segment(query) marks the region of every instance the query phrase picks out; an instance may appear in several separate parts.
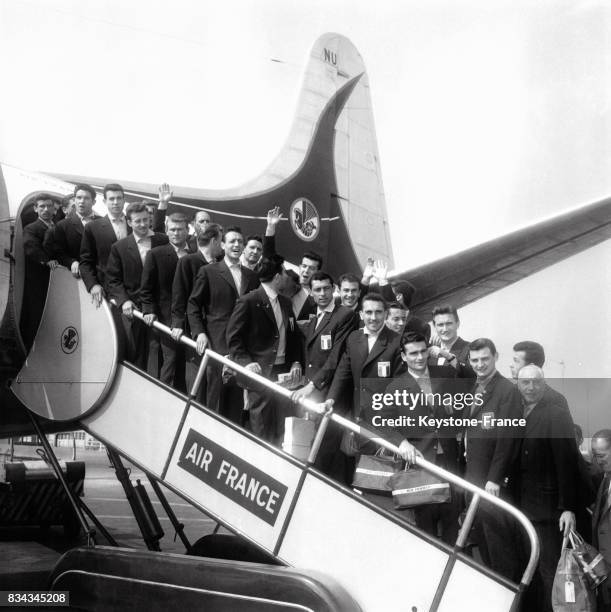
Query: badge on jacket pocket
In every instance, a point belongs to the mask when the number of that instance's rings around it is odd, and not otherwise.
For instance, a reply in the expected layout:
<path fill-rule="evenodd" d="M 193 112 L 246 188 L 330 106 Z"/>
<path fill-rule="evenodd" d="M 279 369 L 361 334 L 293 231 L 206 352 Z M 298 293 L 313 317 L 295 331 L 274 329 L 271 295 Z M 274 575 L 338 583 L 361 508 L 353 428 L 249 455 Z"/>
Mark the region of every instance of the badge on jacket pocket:
<path fill-rule="evenodd" d="M 481 416 L 481 421 L 482 429 L 486 430 L 490 430 L 494 428 L 492 419 L 496 416 L 494 412 L 484 412 Z"/>
<path fill-rule="evenodd" d="M 378 365 L 378 377 L 389 377 L 390 375 L 390 363 L 389 361 L 385 361 L 383 362 L 378 362 L 377 367 Z"/>
<path fill-rule="evenodd" d="M 321 335 L 320 340 L 321 350 L 330 350 L 332 347 L 332 338 L 331 334 L 325 334 Z"/>

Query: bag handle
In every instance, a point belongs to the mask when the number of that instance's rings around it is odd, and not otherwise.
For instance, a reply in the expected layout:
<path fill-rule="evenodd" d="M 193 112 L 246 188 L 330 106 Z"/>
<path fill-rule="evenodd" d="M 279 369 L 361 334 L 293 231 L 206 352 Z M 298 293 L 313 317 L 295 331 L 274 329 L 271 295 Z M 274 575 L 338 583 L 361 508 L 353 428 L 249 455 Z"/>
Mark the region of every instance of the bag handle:
<path fill-rule="evenodd" d="M 576 532 L 572 529 L 571 529 L 568 535 L 569 538 L 571 542 L 572 547 L 575 549 L 579 547 L 584 546 L 584 541 L 582 537 Z"/>

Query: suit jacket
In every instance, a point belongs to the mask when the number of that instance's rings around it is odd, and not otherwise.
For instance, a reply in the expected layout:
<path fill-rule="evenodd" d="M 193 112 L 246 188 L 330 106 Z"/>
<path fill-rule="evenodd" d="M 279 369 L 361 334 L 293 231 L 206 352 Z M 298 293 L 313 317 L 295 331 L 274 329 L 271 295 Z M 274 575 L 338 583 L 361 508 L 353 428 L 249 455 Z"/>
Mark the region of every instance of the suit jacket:
<path fill-rule="evenodd" d="M 431 393 L 440 395 L 440 402 L 435 401 L 432 405 L 419 401 L 413 402 L 409 399 L 409 405 L 398 405 L 385 406 L 376 413 L 384 418 L 413 417 L 414 425 L 404 425 L 383 428 L 381 435 L 398 446 L 406 439 L 422 452 L 424 458 L 434 463 L 436 458 L 437 449 L 440 445 L 448 461 L 447 465 L 458 469 L 458 447 L 456 439 L 457 429 L 449 426 L 438 428 L 433 426 L 420 424 L 420 417 L 446 418 L 452 416 L 462 416 L 462 411 L 455 410 L 449 399 L 457 390 L 455 384 L 456 372 L 452 366 L 442 366 L 428 365 L 431 387 Z M 415 397 L 419 397 L 421 389 L 417 379 L 408 372 L 404 372 L 390 383 L 385 392 L 392 393 L 405 391 Z"/>
<path fill-rule="evenodd" d="M 227 326 L 227 344 L 231 358 L 244 366 L 254 361 L 259 364 L 265 377 L 269 377 L 276 359 L 279 342 L 279 332 L 272 306 L 266 292 L 262 286 L 250 293 L 241 297 L 236 304 Z M 297 326 L 290 300 L 282 295 L 277 295 L 281 309 L 286 337 L 285 360 L 287 367 L 297 361 L 303 366 L 303 348 L 302 341 L 303 337 Z"/>
<path fill-rule="evenodd" d="M 333 399 L 338 403 L 344 395 L 352 393 L 352 417 L 361 419 L 366 421 L 366 426 L 371 426 L 371 419 L 375 413 L 372 409 L 372 394 L 378 392 L 383 392 L 390 378 L 400 372 L 402 363 L 400 355 L 399 335 L 383 326 L 370 352 L 368 352 L 368 338 L 361 329 L 352 332 L 348 337 L 345 350 L 341 358 L 330 387 L 328 398 Z"/>
<path fill-rule="evenodd" d="M 143 268 L 142 262 L 135 238 L 132 234 L 112 244 L 106 270 L 109 298 L 114 299 L 119 307 L 127 300 L 133 301 L 137 308 L 141 308 L 140 292 Z M 151 236 L 151 249 L 168 243 L 168 236 L 158 233 Z M 89 223 L 87 228 L 93 224 Z"/>
<path fill-rule="evenodd" d="M 192 337 L 196 338 L 201 333 L 207 333 L 212 349 L 223 354 L 228 352 L 226 340 L 227 325 L 235 304 L 239 297 L 233 277 L 226 263 L 222 261 L 200 267 L 187 306 L 187 316 Z M 241 295 L 246 294 L 259 286 L 259 281 L 257 275 L 249 269 L 241 267 L 242 279 Z"/>
<path fill-rule="evenodd" d="M 609 494 L 609 474 L 606 472 L 599 486 L 592 516 L 592 545 L 603 555 L 608 569 L 611 569 L 611 500 Z M 601 586 L 602 591 L 600 593 L 606 603 L 611 602 L 611 584 L 607 584 L 607 579 Z"/>
<path fill-rule="evenodd" d="M 347 307 L 335 305 L 333 312 L 324 314 L 318 328 L 316 315 L 310 321 L 305 330 L 305 375 L 308 381 L 312 382 L 317 389 L 326 391 L 330 384 L 344 349 L 348 335 L 357 328 L 353 311 Z M 330 339 L 327 346 L 326 337 Z"/>
<path fill-rule="evenodd" d="M 49 228 L 42 220 L 38 219 L 23 228 L 23 246 L 25 258 L 25 277 L 23 306 L 24 312 L 23 316 L 24 324 L 33 327 L 38 325 L 45 301 L 49 280 L 50 270 L 46 264 L 50 258 L 43 246 L 44 238 Z"/>
<path fill-rule="evenodd" d="M 483 486 L 489 481 L 501 485 L 510 474 L 513 462 L 517 459 L 519 441 L 518 434 L 508 428 L 492 427 L 484 427 L 482 416 L 487 414 L 496 418 L 521 418 L 523 413 L 520 394 L 515 385 L 497 371 L 489 382 L 483 395 L 483 403 L 470 414 L 465 411 L 464 418 L 478 418 L 480 422 L 474 427 L 466 427 L 466 434 L 467 438 L 466 455 L 467 461 L 465 478 L 477 485 Z"/>
<path fill-rule="evenodd" d="M 198 271 L 202 266 L 213 262 L 207 261 L 201 251 L 197 250 L 191 254 L 185 256 L 178 261 L 172 285 L 171 320 L 171 327 L 176 328 L 182 328 L 185 332 L 189 333 L 189 328 L 186 314 L 188 301 L 192 291 Z"/>
<path fill-rule="evenodd" d="M 38 266 L 44 266 L 48 274 L 48 268 L 46 265 L 50 259 L 49 254 L 44 247 L 44 239 L 49 228 L 42 220 L 38 219 L 37 220 L 25 226 L 23 230 L 23 246 L 26 259 L 29 263 Z"/>
<path fill-rule="evenodd" d="M 116 235 L 108 215 L 87 224 L 84 228 L 80 252 L 80 274 L 89 292 L 95 285 L 99 284 L 108 292 L 106 277 L 106 268 L 112 245 L 117 241 Z M 131 226 L 127 225 L 129 235 L 132 231 Z"/>
<path fill-rule="evenodd" d="M 143 314 L 155 314 L 161 323 L 168 325 L 171 323 L 172 289 L 175 273 L 179 260 L 174 247 L 169 243 L 153 248 L 147 253 L 143 267 L 140 294 Z"/>
<path fill-rule="evenodd" d="M 76 213 L 72 213 L 55 225 L 54 230 L 47 233 L 45 237 L 45 246 L 48 252 L 62 265 L 70 269 L 73 262 L 80 260 L 80 252 L 84 227 L 82 221 Z M 93 220 L 102 218 L 97 215 L 93 215 Z"/>
<path fill-rule="evenodd" d="M 528 415 L 522 438 L 519 442 L 519 460 L 516 466 L 515 481 L 512 485 L 517 503 L 529 519 L 536 521 L 555 521 L 565 509 L 576 513 L 578 498 L 578 453 L 574 435 L 574 427 L 571 415 L 553 400 L 553 395 L 541 399 Z"/>

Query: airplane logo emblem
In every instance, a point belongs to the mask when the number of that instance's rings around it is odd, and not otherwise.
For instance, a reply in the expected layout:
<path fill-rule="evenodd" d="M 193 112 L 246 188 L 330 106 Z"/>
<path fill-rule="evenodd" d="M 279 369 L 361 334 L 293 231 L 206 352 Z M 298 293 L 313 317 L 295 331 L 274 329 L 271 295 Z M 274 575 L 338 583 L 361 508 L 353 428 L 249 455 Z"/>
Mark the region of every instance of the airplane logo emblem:
<path fill-rule="evenodd" d="M 60 344 L 61 348 L 64 353 L 69 354 L 73 353 L 76 349 L 78 345 L 79 340 L 79 336 L 77 331 L 74 327 L 70 326 L 63 330 L 61 336 L 61 340 Z"/>
<path fill-rule="evenodd" d="M 312 202 L 305 198 L 300 198 L 291 204 L 289 215 L 291 226 L 298 237 L 305 241 L 309 242 L 316 239 L 320 230 L 320 217 L 316 208 Z"/>

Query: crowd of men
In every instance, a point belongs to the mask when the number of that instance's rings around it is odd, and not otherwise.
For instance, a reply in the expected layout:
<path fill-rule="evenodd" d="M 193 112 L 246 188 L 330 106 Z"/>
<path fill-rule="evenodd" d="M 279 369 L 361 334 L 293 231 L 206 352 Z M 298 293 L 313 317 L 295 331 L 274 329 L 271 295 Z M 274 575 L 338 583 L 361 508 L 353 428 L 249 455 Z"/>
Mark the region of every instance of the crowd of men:
<path fill-rule="evenodd" d="M 564 533 L 578 525 L 611 563 L 609 476 L 599 486 L 591 466 L 585 465 L 575 440 L 575 429 L 566 399 L 546 383 L 542 367 L 546 358 L 542 346 L 532 341 L 517 342 L 514 349 L 511 381 L 497 372 L 497 348 L 488 337 L 466 342 L 458 334 L 460 322 L 456 309 L 449 304 L 434 308 L 430 324 L 409 313 L 414 287 L 404 281 L 389 284 L 385 264 L 369 261 L 362 276 L 348 271 L 336 280 L 324 271 L 323 257 L 312 251 L 305 251 L 296 273 L 288 269 L 274 245 L 281 214 L 277 207 L 268 213 L 264 235 L 244 235 L 238 226 L 221 228 L 205 210 L 199 210 L 192 221 L 180 212 L 167 213 L 172 193 L 167 185 L 160 186 L 158 208 L 142 201 L 125 205 L 124 189 L 116 183 L 103 187 L 107 216 L 94 215 L 95 189 L 80 183 L 65 203 L 65 217 L 59 221 L 51 195 L 39 194 L 33 208 L 38 218 L 25 226 L 26 292 L 21 328 L 25 344 L 32 342 L 41 312 L 40 293 L 52 268 L 62 265 L 81 278 L 97 307 L 105 297 L 117 307 L 117 320 L 125 331 L 127 360 L 168 385 L 184 391 L 192 388 L 202 354 L 208 347 L 256 373 L 294 389 L 294 398 L 308 397 L 318 401 L 333 400 L 334 410 L 372 427 L 375 416 L 469 416 L 478 422 L 465 427 L 405 426 L 384 427 L 383 435 L 395 443 L 404 459 L 412 464 L 418 455 L 517 505 L 534 524 L 542 547 L 536 578 L 526 598 L 526 609 L 551 610 L 551 591 Z M 285 417 L 296 414 L 294 405 L 212 362 L 197 396 L 202 403 L 276 446 L 282 441 Z M 518 581 L 525 562 L 514 522 L 492 504 L 483 503 L 472 536 L 483 561 L 503 576 Z M 315 465 L 329 476 L 350 486 L 358 455 L 374 451 L 331 424 L 327 431 Z M 465 501 L 454 487 L 451 502 L 419 509 L 412 516 L 418 527 L 454 546 Z M 381 413 L 373 407 L 372 395 L 379 390 L 421 391 L 431 397 L 468 392 L 477 393 L 482 402 L 461 408 L 431 399 L 414 406 L 386 405 Z M 605 474 L 611 472 L 611 431 L 603 430 L 593 436 L 593 453 Z M 487 426 L 485 416 L 524 420 L 518 433 Z M 172 328 L 171 337 L 154 333 L 151 327 L 156 320 Z M 183 334 L 197 342 L 195 352 L 176 342 Z M 586 506 L 595 502 L 592 531 Z M 604 605 L 611 605 L 611 591 L 604 590 Z M 135 308 L 144 314 L 143 321 L 133 315 Z"/>

